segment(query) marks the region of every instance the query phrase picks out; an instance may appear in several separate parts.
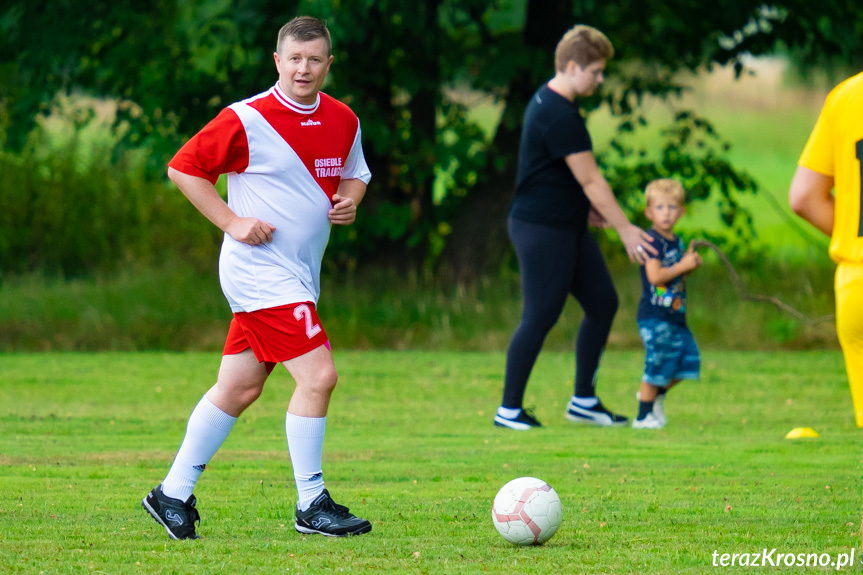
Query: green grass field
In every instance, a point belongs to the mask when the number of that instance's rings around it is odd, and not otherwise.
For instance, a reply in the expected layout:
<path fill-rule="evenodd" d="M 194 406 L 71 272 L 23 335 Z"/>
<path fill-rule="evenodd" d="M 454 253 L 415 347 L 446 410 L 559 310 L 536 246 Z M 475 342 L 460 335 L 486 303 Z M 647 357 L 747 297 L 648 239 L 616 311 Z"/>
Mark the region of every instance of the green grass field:
<path fill-rule="evenodd" d="M 0 573 L 319 573 L 361 571 L 405 573 L 703 573 L 713 570 L 713 553 L 829 553 L 832 560 L 859 547 L 861 458 L 841 356 L 838 352 L 704 352 L 702 381 L 683 383 L 667 400 L 668 428 L 661 431 L 579 428 L 562 418 L 572 380 L 572 354 L 547 352 L 540 356 L 526 398 L 546 427 L 523 434 L 495 428 L 490 421 L 499 399 L 504 363 L 503 353 L 341 351 L 335 354 L 341 377 L 329 416 L 324 465 L 326 481 L 335 498 L 374 523 L 372 534 L 346 540 L 300 535 L 293 531 L 291 509 L 296 497 L 284 437 L 284 412 L 293 384 L 281 368 L 272 378 L 261 399 L 244 414 L 196 488 L 202 518 L 201 541 L 174 542 L 141 510 L 140 499 L 163 477 L 180 442 L 189 412 L 216 375 L 218 353 L 71 353 L 0 355 L 0 481 Z M 564 521 L 557 535 L 541 548 L 516 548 L 502 541 L 491 523 L 490 508 L 495 493 L 507 480 L 524 475 L 539 476 L 556 488 L 564 504 Z M 632 416 L 642 357 L 638 352 L 609 351 L 604 357 L 599 384 L 605 403 Z M 784 440 L 787 431 L 802 425 L 818 430 L 820 439 Z M 827 572 L 835 567 L 779 567 L 751 570 L 775 573 Z"/>

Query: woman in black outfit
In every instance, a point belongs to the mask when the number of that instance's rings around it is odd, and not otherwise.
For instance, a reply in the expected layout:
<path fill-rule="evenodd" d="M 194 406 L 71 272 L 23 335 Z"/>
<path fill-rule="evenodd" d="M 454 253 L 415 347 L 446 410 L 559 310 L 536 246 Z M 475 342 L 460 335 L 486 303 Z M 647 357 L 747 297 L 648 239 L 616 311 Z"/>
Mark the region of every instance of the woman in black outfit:
<path fill-rule="evenodd" d="M 590 96 L 603 81 L 605 64 L 615 51 L 604 33 L 580 24 L 566 32 L 555 51 L 556 75 L 535 93 L 526 109 L 520 143 L 516 189 L 508 220 L 508 231 L 520 264 L 524 304 L 522 318 L 508 349 L 503 401 L 494 418 L 495 425 L 521 431 L 542 425 L 521 407 L 528 378 L 546 336 L 561 314 L 568 294 L 573 295 L 585 311 L 576 342 L 575 390 L 566 410 L 566 418 L 574 422 L 605 426 L 627 425 L 627 418 L 608 411 L 595 395 L 596 374 L 618 304 L 617 294 L 601 252 L 588 229 L 588 223 L 614 227 L 632 262 L 645 263 L 645 251 L 655 255 L 650 236 L 627 219 L 595 161 L 591 140 L 577 102 L 579 96 Z"/>

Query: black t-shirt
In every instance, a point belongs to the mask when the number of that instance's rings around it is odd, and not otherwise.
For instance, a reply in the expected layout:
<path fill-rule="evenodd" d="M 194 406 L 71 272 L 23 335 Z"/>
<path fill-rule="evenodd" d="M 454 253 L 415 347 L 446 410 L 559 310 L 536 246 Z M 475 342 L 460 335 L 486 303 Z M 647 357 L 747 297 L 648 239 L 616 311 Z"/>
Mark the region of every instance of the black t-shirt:
<path fill-rule="evenodd" d="M 577 103 L 568 100 L 545 85 L 534 94 L 525 111 L 518 158 L 516 188 L 509 215 L 517 219 L 557 227 L 581 230 L 586 226 L 590 203 L 565 161 L 565 157 L 571 154 L 592 150 L 591 140 Z"/>

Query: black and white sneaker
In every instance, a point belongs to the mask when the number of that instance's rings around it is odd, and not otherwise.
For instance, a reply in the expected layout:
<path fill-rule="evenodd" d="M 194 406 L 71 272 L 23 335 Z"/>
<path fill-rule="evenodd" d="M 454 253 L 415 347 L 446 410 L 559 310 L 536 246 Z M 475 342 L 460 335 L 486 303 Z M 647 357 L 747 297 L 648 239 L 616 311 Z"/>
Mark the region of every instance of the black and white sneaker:
<path fill-rule="evenodd" d="M 602 426 L 623 426 L 627 425 L 629 421 L 627 417 L 617 414 L 612 413 L 603 406 L 601 402 L 590 408 L 584 408 L 570 401 L 567 408 L 566 417 L 571 422 Z"/>
<path fill-rule="evenodd" d="M 312 502 L 310 507 L 305 511 L 296 510 L 296 520 L 295 527 L 296 531 L 306 534 L 319 534 L 338 537 L 352 535 L 358 535 L 370 532 L 372 528 L 371 523 L 350 513 L 348 508 L 335 503 L 326 489 Z"/>
<path fill-rule="evenodd" d="M 196 508 L 196 498 L 192 494 L 185 502 L 168 497 L 163 493 L 161 484 L 151 491 L 142 501 L 142 505 L 156 521 L 164 527 L 172 539 L 201 539 L 196 533 L 195 524 L 200 522 L 200 516 Z"/>
<path fill-rule="evenodd" d="M 515 430 L 521 431 L 525 431 L 535 427 L 542 427 L 541 423 L 528 411 L 522 408 L 518 415 L 514 418 L 507 418 L 500 415 L 496 414 L 494 418 L 494 425 L 500 427 L 504 427 Z"/>

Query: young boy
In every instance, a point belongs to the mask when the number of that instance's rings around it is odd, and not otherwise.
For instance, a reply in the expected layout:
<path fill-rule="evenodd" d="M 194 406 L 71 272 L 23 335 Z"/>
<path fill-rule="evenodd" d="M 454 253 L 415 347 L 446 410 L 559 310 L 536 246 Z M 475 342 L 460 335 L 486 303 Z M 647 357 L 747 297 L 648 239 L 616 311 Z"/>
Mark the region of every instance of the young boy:
<path fill-rule="evenodd" d="M 699 267 L 703 261 L 694 250 L 685 251 L 683 241 L 673 233 L 674 226 L 684 213 L 684 189 L 680 183 L 672 179 L 658 179 L 649 183 L 645 191 L 647 205 L 644 213 L 653 224 L 648 233 L 654 238 L 653 245 L 658 251 L 657 256 L 649 256 L 640 269 L 643 290 L 637 313 L 639 332 L 646 350 L 645 369 L 639 392 L 639 412 L 631 427 L 642 429 L 662 429 L 666 424 L 663 405 L 666 391 L 683 379 L 698 379 L 700 368 L 699 351 L 692 335 L 686 324 L 686 302 L 685 275 Z"/>

